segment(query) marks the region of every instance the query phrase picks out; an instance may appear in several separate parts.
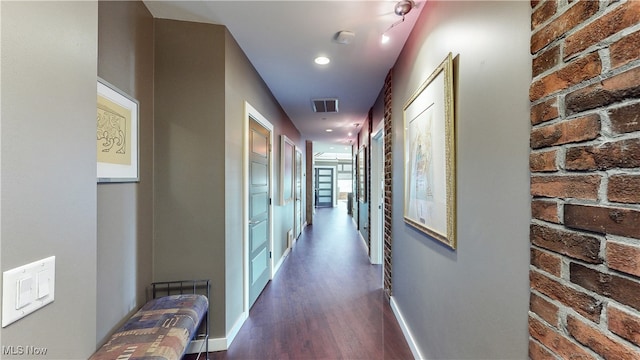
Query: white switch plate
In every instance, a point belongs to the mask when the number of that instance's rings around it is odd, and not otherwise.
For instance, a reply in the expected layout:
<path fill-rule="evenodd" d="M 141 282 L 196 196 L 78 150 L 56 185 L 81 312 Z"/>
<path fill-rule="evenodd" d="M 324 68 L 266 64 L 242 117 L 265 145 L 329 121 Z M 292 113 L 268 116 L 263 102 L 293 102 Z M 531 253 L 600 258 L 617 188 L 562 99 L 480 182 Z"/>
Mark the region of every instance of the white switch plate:
<path fill-rule="evenodd" d="M 6 271 L 3 274 L 2 313 L 2 326 L 3 328 L 25 316 L 54 301 L 55 277 L 55 255 L 41 260 Z"/>

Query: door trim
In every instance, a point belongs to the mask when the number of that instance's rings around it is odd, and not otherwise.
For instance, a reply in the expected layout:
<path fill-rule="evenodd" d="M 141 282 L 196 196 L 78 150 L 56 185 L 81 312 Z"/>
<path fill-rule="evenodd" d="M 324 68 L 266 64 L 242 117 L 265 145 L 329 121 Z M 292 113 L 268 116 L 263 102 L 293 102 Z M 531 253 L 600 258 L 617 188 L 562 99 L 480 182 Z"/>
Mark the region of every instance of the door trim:
<path fill-rule="evenodd" d="M 273 138 L 274 126 L 261 114 L 253 107 L 249 103 L 245 101 L 245 111 L 243 123 L 243 171 L 243 226 L 242 230 L 243 254 L 243 311 L 248 317 L 249 311 L 249 237 L 248 231 L 249 225 L 249 144 L 249 121 L 250 117 L 265 128 L 270 131 L 269 160 L 269 197 L 271 200 L 268 208 L 269 216 L 269 251 L 273 250 L 273 195 L 273 183 L 274 179 L 273 166 Z M 272 255 L 269 260 L 269 269 L 270 279 L 273 278 L 273 271 L 274 266 Z"/>
<path fill-rule="evenodd" d="M 371 227 L 369 230 L 371 233 L 370 263 L 375 264 L 382 264 L 383 252 L 383 244 L 384 232 L 383 227 L 384 221 L 383 217 L 384 211 L 384 201 L 381 201 L 382 196 L 380 187 L 380 183 L 384 180 L 382 176 L 384 167 L 384 129 L 382 120 L 373 133 L 371 140 L 371 197 L 369 207 L 371 214 Z"/>
<path fill-rule="evenodd" d="M 295 242 L 302 232 L 305 222 L 304 223 L 305 205 L 304 191 L 305 185 L 305 168 L 303 152 L 298 146 L 295 146 L 295 150 L 294 167 L 295 171 L 294 180 L 294 237 L 293 244 Z M 298 194 L 297 182 L 297 180 L 298 173 L 300 176 L 300 190 Z M 296 214 L 298 201 L 300 202 L 300 214 Z M 297 161 L 297 156 L 300 156 L 300 162 L 299 167 Z"/>

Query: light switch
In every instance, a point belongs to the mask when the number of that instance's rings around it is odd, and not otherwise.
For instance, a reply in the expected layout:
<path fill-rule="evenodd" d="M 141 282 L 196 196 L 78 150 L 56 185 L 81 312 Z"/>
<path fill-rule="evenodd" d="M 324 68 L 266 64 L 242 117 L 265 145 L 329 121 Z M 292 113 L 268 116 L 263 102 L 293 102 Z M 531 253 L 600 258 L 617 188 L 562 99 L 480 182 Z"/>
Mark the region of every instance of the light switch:
<path fill-rule="evenodd" d="M 18 280 L 17 285 L 17 294 L 16 307 L 15 305 L 16 310 L 20 309 L 31 303 L 33 300 L 32 292 L 33 278 L 32 276 L 28 276 L 28 277 Z"/>
<path fill-rule="evenodd" d="M 3 272 L 2 289 L 2 328 L 24 317 L 54 301 L 55 291 L 55 255 L 47 258 L 40 260 Z"/>
<path fill-rule="evenodd" d="M 46 270 L 44 270 L 37 273 L 37 299 L 41 299 L 49 295 L 50 291 L 50 285 L 49 287 L 50 277 L 50 271 Z"/>

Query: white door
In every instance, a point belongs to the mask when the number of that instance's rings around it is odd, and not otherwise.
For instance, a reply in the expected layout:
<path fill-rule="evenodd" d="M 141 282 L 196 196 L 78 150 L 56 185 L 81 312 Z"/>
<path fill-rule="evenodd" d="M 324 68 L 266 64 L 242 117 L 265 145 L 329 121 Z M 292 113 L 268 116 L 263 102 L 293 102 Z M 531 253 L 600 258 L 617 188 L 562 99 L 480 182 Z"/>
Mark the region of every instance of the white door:
<path fill-rule="evenodd" d="M 249 201 L 248 242 L 249 262 L 248 266 L 249 278 L 249 307 L 251 307 L 267 284 L 270 278 L 270 258 L 271 254 L 270 243 L 270 217 L 269 213 L 270 197 L 269 191 L 270 171 L 269 167 L 270 161 L 270 131 L 250 117 L 249 124 Z"/>
<path fill-rule="evenodd" d="M 371 158 L 371 207 L 371 241 L 370 262 L 373 264 L 382 264 L 383 252 L 384 196 L 384 152 L 383 131 L 381 130 L 372 137 Z"/>

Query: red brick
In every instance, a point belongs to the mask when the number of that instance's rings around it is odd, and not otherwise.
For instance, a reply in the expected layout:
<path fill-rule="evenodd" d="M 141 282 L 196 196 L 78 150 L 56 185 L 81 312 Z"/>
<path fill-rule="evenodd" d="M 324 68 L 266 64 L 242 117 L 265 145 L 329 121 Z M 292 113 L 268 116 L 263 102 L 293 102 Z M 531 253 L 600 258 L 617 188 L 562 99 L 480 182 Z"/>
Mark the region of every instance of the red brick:
<path fill-rule="evenodd" d="M 536 339 L 546 347 L 564 359 L 580 360 L 595 359 L 588 352 L 561 334 L 556 330 L 546 325 L 540 321 L 530 316 L 529 319 L 529 332 L 532 338 Z"/>
<path fill-rule="evenodd" d="M 596 1 L 579 1 L 569 9 L 555 19 L 550 23 L 532 35 L 531 42 L 531 53 L 534 54 L 554 41 L 562 36 L 566 33 L 592 16 L 599 10 L 599 3 Z"/>
<path fill-rule="evenodd" d="M 640 175 L 632 175 L 621 174 L 617 175 L 613 175 L 609 177 L 608 187 L 607 191 L 609 200 L 613 202 L 628 203 L 636 204 L 640 203 Z"/>
<path fill-rule="evenodd" d="M 620 134 L 623 133 L 627 133 L 636 131 L 640 131 L 640 103 L 634 103 L 636 104 L 629 105 L 614 109 L 609 110 L 608 113 L 610 118 L 612 130 L 616 133 Z M 639 50 L 640 46 L 638 46 Z"/>
<path fill-rule="evenodd" d="M 529 344 L 529 360 L 556 360 L 556 358 L 551 352 L 535 341 L 530 339 Z"/>
<path fill-rule="evenodd" d="M 552 299 L 560 302 L 566 306 L 571 308 L 592 321 L 599 321 L 600 315 L 602 308 L 602 303 L 593 297 L 589 295 L 562 284 L 540 273 L 534 271 L 530 271 L 530 284 L 531 288 L 536 290 Z"/>
<path fill-rule="evenodd" d="M 570 263 L 570 281 L 575 284 L 603 296 L 607 297 L 620 303 L 640 310 L 640 282 L 632 280 L 613 274 L 604 273 L 577 263 Z M 593 318 L 589 320 L 595 321 Z"/>
<path fill-rule="evenodd" d="M 638 45 L 640 42 L 640 30 L 627 36 L 612 44 L 609 49 L 612 68 L 617 68 L 627 64 L 628 63 L 640 59 L 640 48 Z"/>
<path fill-rule="evenodd" d="M 640 246 L 636 246 L 627 244 L 609 241 L 606 245 L 606 252 L 607 264 L 610 269 L 612 269 L 640 277 Z"/>
<path fill-rule="evenodd" d="M 548 323 L 552 325 L 557 327 L 558 323 L 558 306 L 531 292 L 530 297 L 530 310 L 535 313 L 543 319 Z"/>
<path fill-rule="evenodd" d="M 565 98 L 565 104 L 566 112 L 568 116 L 587 110 L 599 108 L 618 102 L 629 99 L 640 98 L 640 67 L 636 67 L 597 83 L 591 85 L 568 94 Z"/>
<path fill-rule="evenodd" d="M 567 329 L 571 336 L 584 345 L 588 347 L 608 360 L 638 360 L 638 354 L 634 349 L 619 342 L 604 334 L 598 329 L 587 324 L 570 315 L 567 318 Z"/>
<path fill-rule="evenodd" d="M 563 90 L 599 75 L 602 69 L 602 65 L 598 53 L 592 53 L 584 57 L 575 60 L 559 70 L 546 76 L 541 79 L 536 81 L 531 85 L 530 92 L 530 100 L 533 101 L 540 99 L 556 92 Z"/>
<path fill-rule="evenodd" d="M 639 346 L 640 346 L 640 317 L 637 315 L 631 314 L 616 307 L 609 305 L 607 312 L 608 316 L 608 329 L 614 333 Z"/>
<path fill-rule="evenodd" d="M 572 198 L 579 199 L 594 200 L 598 200 L 598 191 L 601 179 L 599 175 L 577 175 L 573 176 L 531 176 L 531 195 L 545 197 Z"/>
<path fill-rule="evenodd" d="M 566 38 L 564 51 L 565 59 L 594 45 L 614 34 L 623 30 L 640 22 L 640 1 L 629 1 L 609 13 L 599 18 L 580 30 Z"/>
<path fill-rule="evenodd" d="M 541 270 L 549 273 L 558 277 L 562 276 L 561 275 L 561 269 L 562 259 L 560 256 L 545 252 L 544 252 L 533 247 L 531 247 L 530 252 L 530 260 L 531 264 Z"/>
<path fill-rule="evenodd" d="M 545 22 L 549 19 L 556 14 L 557 8 L 557 2 L 554 0 L 547 0 L 538 8 L 532 12 L 531 20 L 532 28 L 533 29 L 537 28 L 540 25 Z"/>
<path fill-rule="evenodd" d="M 557 150 L 552 151 L 536 153 L 530 153 L 530 172 L 553 172 L 558 170 L 556 163 L 556 158 Z"/>
<path fill-rule="evenodd" d="M 596 139 L 600 133 L 600 118 L 598 114 L 592 114 L 587 116 L 582 117 L 536 128 L 531 131 L 530 144 L 532 149 L 537 149 L 551 146 L 584 141 Z"/>
<path fill-rule="evenodd" d="M 531 114 L 530 116 L 531 124 L 534 125 L 554 119 L 558 117 L 559 115 L 556 98 L 553 98 L 546 101 L 531 107 Z"/>
<path fill-rule="evenodd" d="M 531 203 L 531 209 L 533 218 L 554 223 L 558 223 L 560 222 L 559 218 L 558 207 L 557 203 L 553 201 L 547 201 L 538 199 L 534 199 Z"/>
<path fill-rule="evenodd" d="M 575 147 L 567 149 L 565 157 L 565 168 L 568 170 L 607 170 L 617 168 L 635 168 L 640 167 L 640 139 L 628 139 L 615 142 L 605 143 L 600 145 L 584 146 Z"/>
<path fill-rule="evenodd" d="M 640 238 L 640 211 L 622 208 L 580 205 L 572 204 L 564 204 L 564 224 L 568 227 L 600 233 L 617 235 L 636 238 Z"/>
<path fill-rule="evenodd" d="M 591 263 L 602 263 L 600 256 L 600 240 L 591 236 L 573 233 L 535 224 L 530 225 L 530 234 L 531 242 L 535 245 L 564 255 Z"/>
<path fill-rule="evenodd" d="M 534 58 L 532 62 L 532 74 L 534 78 L 544 72 L 555 67 L 560 61 L 560 49 L 559 45 L 545 51 Z"/>

